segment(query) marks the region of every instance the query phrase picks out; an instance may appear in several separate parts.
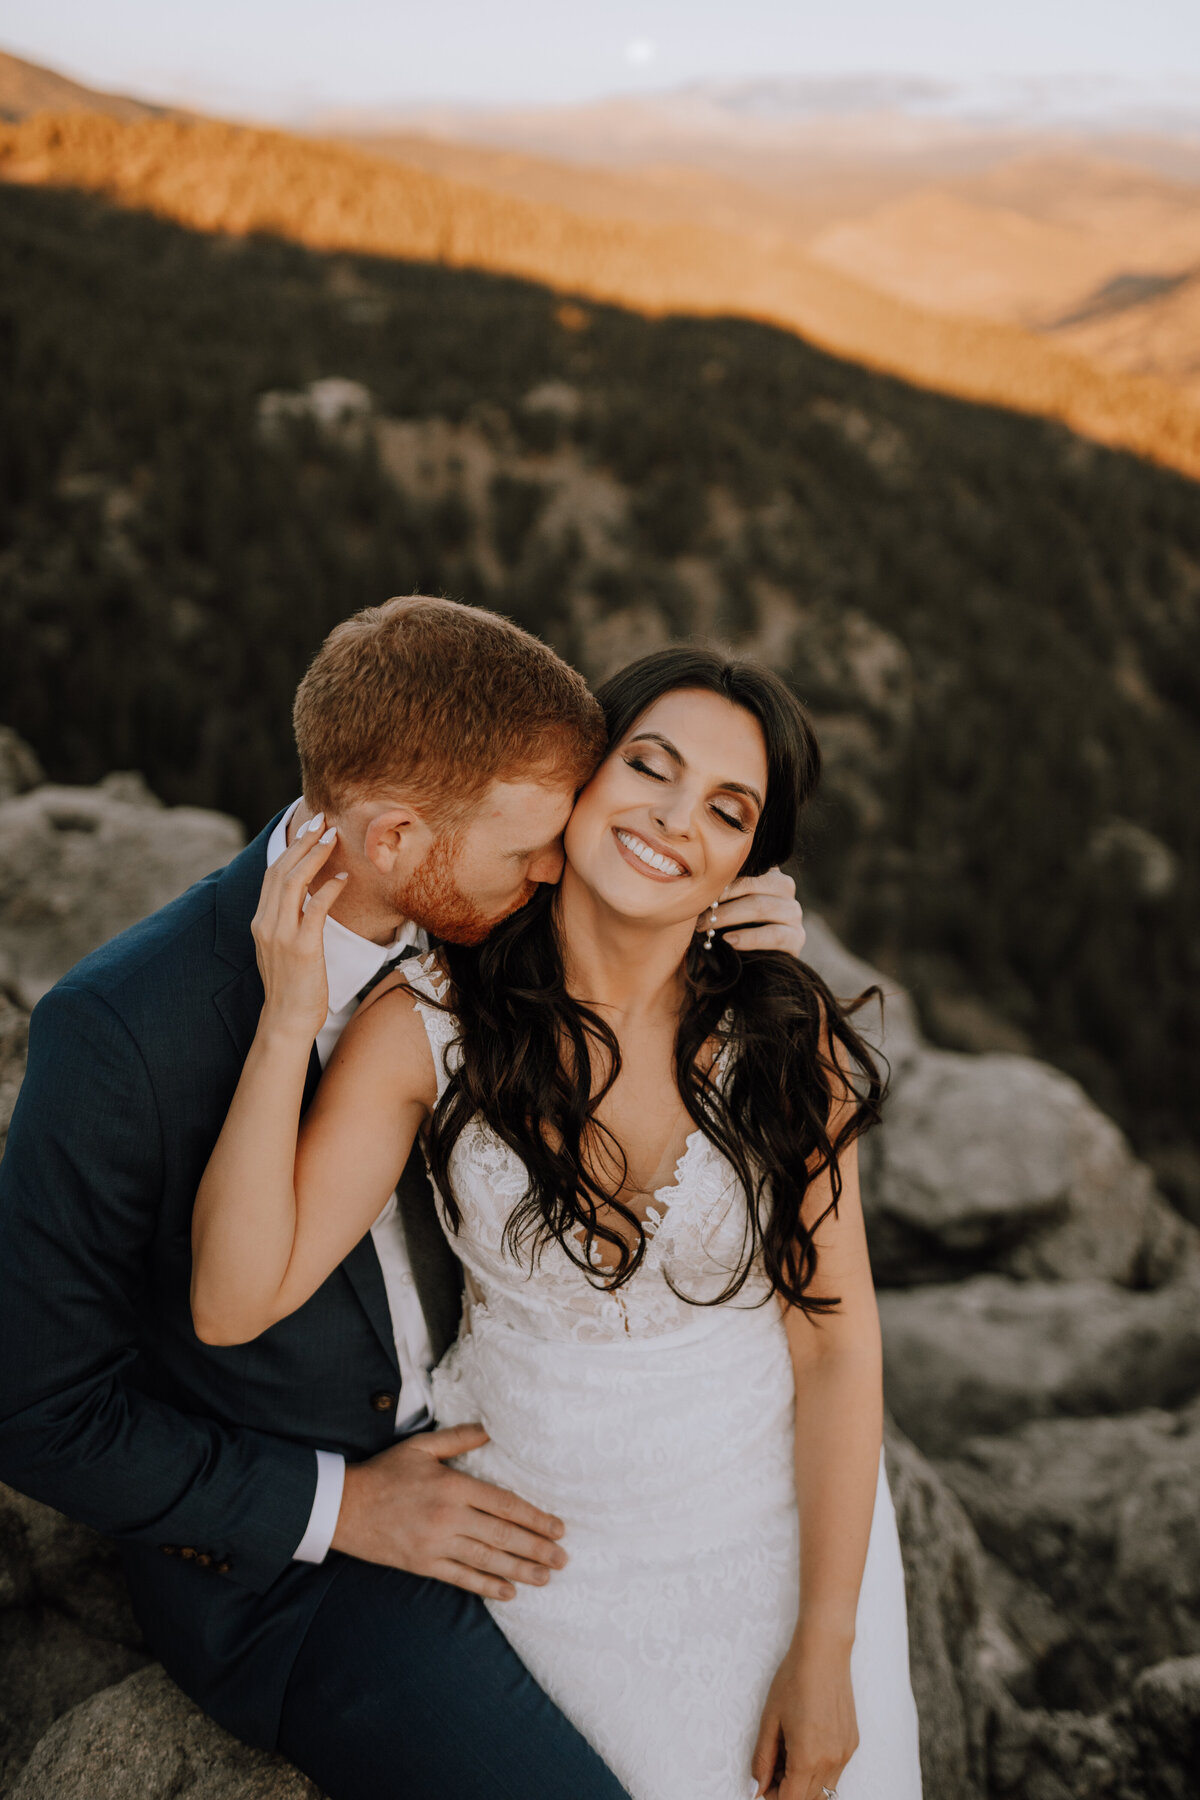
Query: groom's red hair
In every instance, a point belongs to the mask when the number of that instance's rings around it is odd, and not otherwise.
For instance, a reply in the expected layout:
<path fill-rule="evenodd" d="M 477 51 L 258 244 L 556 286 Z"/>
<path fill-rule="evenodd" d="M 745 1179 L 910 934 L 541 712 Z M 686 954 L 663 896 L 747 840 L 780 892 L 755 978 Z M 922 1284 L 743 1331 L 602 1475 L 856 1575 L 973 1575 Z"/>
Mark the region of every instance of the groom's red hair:
<path fill-rule="evenodd" d="M 582 677 L 547 646 L 496 613 L 442 599 L 409 595 L 360 612 L 331 631 L 298 688 L 293 716 L 306 802 L 315 809 L 334 812 L 348 803 L 397 789 L 422 800 L 441 825 L 451 825 L 471 810 L 493 781 L 538 778 L 582 785 L 595 770 L 606 744 L 603 714 Z"/>

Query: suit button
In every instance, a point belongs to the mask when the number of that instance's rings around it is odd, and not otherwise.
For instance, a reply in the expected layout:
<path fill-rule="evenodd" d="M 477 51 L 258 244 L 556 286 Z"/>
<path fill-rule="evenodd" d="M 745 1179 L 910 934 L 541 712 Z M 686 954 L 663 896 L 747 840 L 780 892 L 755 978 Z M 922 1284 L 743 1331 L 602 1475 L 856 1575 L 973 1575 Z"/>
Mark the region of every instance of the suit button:
<path fill-rule="evenodd" d="M 160 1545 L 161 1552 L 165 1555 L 172 1556 L 179 1554 L 179 1550 L 177 1546 L 169 1544 Z"/>
<path fill-rule="evenodd" d="M 185 1546 L 180 1551 L 180 1555 L 187 1560 L 194 1560 L 197 1554 L 193 1546 Z"/>
<path fill-rule="evenodd" d="M 206 1567 L 211 1566 L 213 1559 L 210 1553 L 201 1552 L 197 1555 L 195 1560 L 199 1566 Z"/>
<path fill-rule="evenodd" d="M 230 1572 L 232 1568 L 232 1561 L 229 1557 L 225 1557 L 219 1562 L 215 1564 L 216 1573 L 225 1574 Z"/>
<path fill-rule="evenodd" d="M 370 1405 L 375 1412 L 385 1413 L 395 1409 L 397 1402 L 397 1394 L 387 1390 L 380 1390 L 373 1393 L 370 1397 Z"/>

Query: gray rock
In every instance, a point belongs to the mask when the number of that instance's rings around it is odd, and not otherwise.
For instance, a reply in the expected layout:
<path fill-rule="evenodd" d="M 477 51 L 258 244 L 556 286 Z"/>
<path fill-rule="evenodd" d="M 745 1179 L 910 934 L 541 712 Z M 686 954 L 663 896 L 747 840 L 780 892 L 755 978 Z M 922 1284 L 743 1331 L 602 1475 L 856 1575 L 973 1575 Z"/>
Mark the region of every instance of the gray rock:
<path fill-rule="evenodd" d="M 45 777 L 35 753 L 10 727 L 0 725 L 0 802 L 4 801 L 26 792 L 43 782 Z"/>
<path fill-rule="evenodd" d="M 873 1270 L 881 1287 L 954 1280 L 986 1269 L 1030 1280 L 1063 1280 L 1098 1276 L 1140 1287 L 1165 1281 L 1200 1238 L 1159 1195 L 1151 1172 L 1136 1159 L 1122 1135 L 1069 1077 L 1029 1057 L 1009 1053 L 965 1054 L 932 1049 L 923 1040 L 912 1001 L 896 982 L 846 950 L 818 915 L 806 915 L 806 958 L 840 998 L 852 998 L 874 984 L 884 989 L 885 1005 L 870 1001 L 855 1020 L 872 1047 L 884 1051 L 892 1073 L 882 1128 L 866 1137 L 861 1146 L 862 1191 Z"/>
<path fill-rule="evenodd" d="M 1063 1662 L 1071 1658 L 1078 1638 L 1069 1620 L 1063 1617 L 1036 1583 L 1018 1576 L 994 1554 L 981 1550 L 984 1573 L 985 1617 L 989 1623 L 986 1653 L 1010 1696 L 1023 1708 L 1064 1705 L 1058 1671 Z M 1103 1682 L 1086 1703 L 1087 1711 L 1103 1707 L 1108 1687 Z M 1079 1684 L 1074 1685 L 1067 1704 L 1082 1705 Z"/>
<path fill-rule="evenodd" d="M 58 1720 L 41 1739 L 12 1790 L 9 1800 L 160 1800 L 321 1800 L 318 1789 L 283 1760 L 240 1744 L 207 1718 L 172 1684 L 160 1666 L 151 1666 L 96 1694 Z"/>
<path fill-rule="evenodd" d="M 132 1612 L 123 1576 L 114 1546 L 99 1534 L 38 1502 L 0 1484 L 0 1604 L 43 1604 L 73 1619 L 92 1635 L 139 1650 L 144 1645 Z"/>
<path fill-rule="evenodd" d="M 548 379 L 538 384 L 526 393 L 521 402 L 522 411 L 532 414 L 540 413 L 550 415 L 564 423 L 572 423 L 583 410 L 584 398 L 579 389 L 559 379 Z"/>
<path fill-rule="evenodd" d="M 127 804 L 161 811 L 165 803 L 153 793 L 142 774 L 136 771 L 117 771 L 103 777 L 97 785 L 99 790 Z"/>
<path fill-rule="evenodd" d="M 50 1509 L 0 1486 L 0 1792 L 4 1792 L 5 1769 L 11 1775 L 57 1717 L 84 1699 L 142 1666 L 147 1658 L 113 1547 L 85 1527 L 76 1525 Z"/>
<path fill-rule="evenodd" d="M 5 1140 L 25 1068 L 28 1043 L 29 1013 L 11 996 L 0 988 L 0 1157 L 2 1157 Z"/>
<path fill-rule="evenodd" d="M 970 1055 L 924 1049 L 898 1070 L 871 1162 L 868 1199 L 873 1258 L 879 1273 L 878 1236 L 887 1279 L 902 1279 L 905 1259 L 893 1246 L 906 1243 L 917 1279 L 928 1279 L 939 1267 L 943 1278 L 987 1267 L 1028 1279 L 1060 1280 L 1096 1276 L 1138 1285 L 1164 1280 L 1195 1233 L 1160 1198 L 1149 1170 L 1134 1157 L 1122 1135 L 1070 1078 L 1032 1059 L 1008 1054 Z"/>
<path fill-rule="evenodd" d="M 0 805 L 0 973 L 29 1005 L 83 955 L 182 892 L 191 883 L 228 861 L 241 847 L 244 837 L 236 820 L 188 806 L 160 810 L 130 796 L 126 777 L 125 798 L 97 789 L 42 786 Z"/>
<path fill-rule="evenodd" d="M 1200 1655 L 1167 1660 L 1143 1672 L 1134 1683 L 1132 1693 L 1133 1729 L 1146 1791 L 1158 1800 L 1195 1800 L 1200 1773 Z"/>
<path fill-rule="evenodd" d="M 1164 1659 L 1200 1654 L 1200 1400 L 1176 1414 L 1157 1409 L 1115 1419 L 1038 1421 L 1006 1437 L 978 1437 L 965 1443 L 954 1458 L 938 1461 L 937 1470 L 965 1507 L 984 1545 L 1018 1575 L 1035 1582 L 1073 1627 L 1081 1653 L 1091 1658 L 1092 1673 L 1105 1670 L 1114 1699 L 1141 1669 Z"/>
<path fill-rule="evenodd" d="M 910 1673 L 920 1724 L 921 1762 L 926 1800 L 982 1800 L 985 1793 L 985 1742 L 991 1702 L 985 1650 L 984 1576 L 979 1544 L 963 1510 L 932 1467 L 898 1431 L 887 1430 L 885 1456 L 905 1566 L 910 1644 Z"/>
<path fill-rule="evenodd" d="M 336 433 L 340 428 L 358 423 L 370 416 L 374 403 L 370 390 L 357 381 L 342 377 L 326 377 L 311 382 L 305 390 L 277 390 L 260 394 L 257 403 L 257 421 L 259 433 L 264 442 L 277 443 L 291 425 L 310 420 L 324 433 Z"/>
<path fill-rule="evenodd" d="M 1136 1751 L 1120 1722 L 1109 1716 L 1066 1711 L 1008 1709 L 994 1731 L 989 1755 L 990 1800 L 1149 1800 L 1150 1791 L 1142 1787 L 1136 1771 Z"/>
<path fill-rule="evenodd" d="M 1107 1713 L 1007 1708 L 993 1723 L 989 1763 L 992 1800 L 1196 1800 L 1200 1767 L 1200 1656 L 1167 1660 L 1144 1671 Z"/>
<path fill-rule="evenodd" d="M 971 1434 L 1004 1432 L 1038 1418 L 1120 1412 L 1180 1402 L 1200 1389 L 1200 1266 L 1190 1258 L 1181 1274 L 1160 1289 L 1139 1294 L 1098 1280 L 1059 1283 L 1019 1282 L 1000 1275 L 982 1275 L 963 1282 L 883 1292 L 879 1296 L 887 1401 L 899 1425 L 927 1454 L 952 1454 Z"/>
<path fill-rule="evenodd" d="M 10 1608 L 0 1614 L 0 1793 L 56 1719 L 92 1694 L 126 1677 L 146 1661 L 144 1653 L 104 1638 L 93 1637 L 77 1623 L 47 1608 Z"/>
<path fill-rule="evenodd" d="M 806 911 L 804 920 L 806 935 L 804 959 L 821 975 L 837 998 L 850 1001 L 874 985 L 883 990 L 883 1005 L 872 999 L 855 1017 L 855 1025 L 870 1046 L 886 1055 L 894 1077 L 914 1063 L 923 1047 L 915 1010 L 910 997 L 896 982 L 847 950 L 820 916 Z"/>

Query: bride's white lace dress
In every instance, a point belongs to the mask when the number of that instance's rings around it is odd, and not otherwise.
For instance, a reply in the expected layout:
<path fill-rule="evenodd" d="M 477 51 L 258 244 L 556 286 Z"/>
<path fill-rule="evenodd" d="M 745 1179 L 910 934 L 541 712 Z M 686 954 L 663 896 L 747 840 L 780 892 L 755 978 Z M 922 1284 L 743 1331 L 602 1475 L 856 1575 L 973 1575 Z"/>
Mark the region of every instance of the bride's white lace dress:
<path fill-rule="evenodd" d="M 667 1282 L 700 1299 L 721 1292 L 741 1249 L 740 1198 L 731 1167 L 701 1133 L 692 1134 L 670 1185 L 654 1195 L 645 1263 L 616 1296 L 598 1290 L 554 1243 L 533 1273 L 503 1249 L 504 1224 L 527 1187 L 523 1165 L 486 1125 L 475 1120 L 454 1147 L 450 1172 L 463 1223 L 451 1240 L 468 1273 L 463 1332 L 434 1374 L 435 1408 L 441 1426 L 480 1419 L 492 1441 L 461 1461 L 473 1474 L 513 1489 L 564 1519 L 570 1563 L 542 1589 L 518 1584 L 516 1598 L 489 1608 L 530 1671 L 604 1758 L 635 1800 L 745 1800 L 752 1790 L 750 1759 L 768 1686 L 787 1648 L 797 1612 L 798 1528 L 793 1466 L 793 1375 L 781 1314 L 759 1278 L 731 1304 L 701 1309 L 680 1300 Z M 904 1580 L 892 1503 L 882 1463 L 851 1664 L 861 1743 L 837 1785 L 841 1800 L 920 1800 L 917 1724 L 909 1677 Z M 455 1022 L 449 1014 L 419 1000 L 442 1090 L 455 1064 Z M 405 970 L 419 996 L 439 993 L 429 962 Z"/>

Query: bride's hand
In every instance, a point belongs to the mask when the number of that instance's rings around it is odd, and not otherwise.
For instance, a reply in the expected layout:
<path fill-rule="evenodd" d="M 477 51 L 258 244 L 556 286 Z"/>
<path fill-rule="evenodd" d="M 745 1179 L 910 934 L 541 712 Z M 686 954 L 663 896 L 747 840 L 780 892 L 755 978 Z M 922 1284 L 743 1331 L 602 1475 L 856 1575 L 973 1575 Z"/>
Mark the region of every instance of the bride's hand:
<path fill-rule="evenodd" d="M 858 1745 L 859 1738 L 851 1680 L 849 1650 L 817 1640 L 808 1643 L 795 1641 L 773 1679 L 762 1717 L 751 1766 L 757 1794 L 776 1800 L 822 1800 L 822 1789 L 836 1790 L 840 1775 Z"/>
<path fill-rule="evenodd" d="M 740 950 L 781 950 L 797 958 L 801 957 L 806 939 L 802 908 L 797 899 L 794 879 L 776 867 L 757 877 L 739 878 L 724 890 L 717 907 L 715 921 L 707 910 L 697 920 L 697 932 L 706 932 L 712 925 L 734 947 Z"/>
<path fill-rule="evenodd" d="M 344 888 L 345 875 L 338 875 L 324 882 L 315 894 L 308 892 L 333 852 L 337 834 L 333 828 L 318 836 L 324 815 L 319 815 L 299 832 L 294 841 L 265 874 L 258 907 L 251 924 L 265 994 L 262 1025 L 314 1041 L 328 1014 L 328 994 L 323 941 L 324 921 Z"/>

